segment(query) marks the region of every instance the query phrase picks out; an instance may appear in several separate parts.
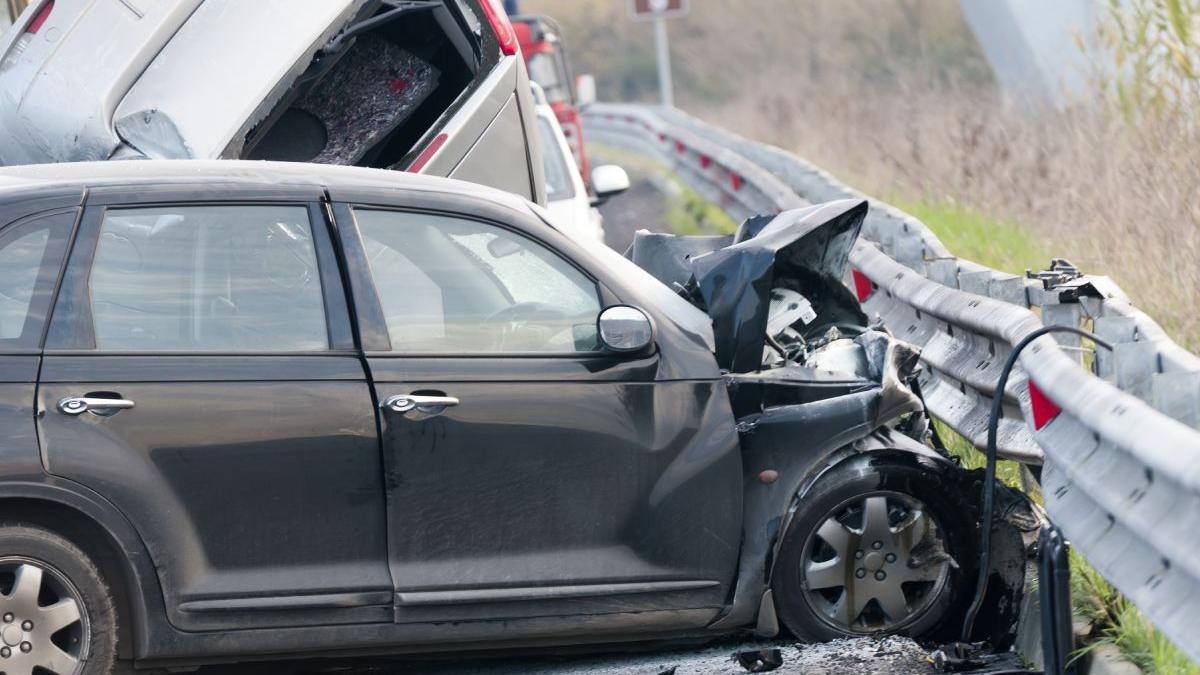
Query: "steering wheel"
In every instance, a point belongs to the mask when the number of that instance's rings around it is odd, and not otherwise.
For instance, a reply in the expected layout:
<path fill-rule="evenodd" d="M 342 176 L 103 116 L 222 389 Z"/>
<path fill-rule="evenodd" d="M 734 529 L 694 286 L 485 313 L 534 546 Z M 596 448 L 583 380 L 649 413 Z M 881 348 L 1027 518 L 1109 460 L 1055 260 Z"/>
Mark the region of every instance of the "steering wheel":
<path fill-rule="evenodd" d="M 538 302 L 520 302 L 496 311 L 484 319 L 484 325 L 495 325 L 497 329 L 491 347 L 498 351 L 506 351 L 509 346 L 515 343 L 538 346 L 545 346 L 562 329 L 552 325 L 554 321 L 564 319 L 568 316 L 557 308 Z M 545 325 L 531 324 L 531 321 L 545 322 Z"/>

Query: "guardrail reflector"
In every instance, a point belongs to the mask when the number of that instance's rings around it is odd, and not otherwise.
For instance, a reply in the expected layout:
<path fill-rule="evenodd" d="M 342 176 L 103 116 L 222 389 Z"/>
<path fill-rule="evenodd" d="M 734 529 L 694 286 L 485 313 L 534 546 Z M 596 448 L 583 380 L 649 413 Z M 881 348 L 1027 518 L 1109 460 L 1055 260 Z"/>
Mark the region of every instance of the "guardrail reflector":
<path fill-rule="evenodd" d="M 874 283 L 863 273 L 854 268 L 852 275 L 856 297 L 860 303 L 864 302 L 871 296 L 875 289 Z"/>
<path fill-rule="evenodd" d="M 706 169 L 710 167 L 712 160 L 708 155 L 701 155 L 700 160 L 701 168 Z"/>
<path fill-rule="evenodd" d="M 1031 378 L 1028 383 L 1033 421 L 1035 430 L 1040 430 L 1061 413 L 1061 408 L 1047 397 L 1036 385 Z"/>

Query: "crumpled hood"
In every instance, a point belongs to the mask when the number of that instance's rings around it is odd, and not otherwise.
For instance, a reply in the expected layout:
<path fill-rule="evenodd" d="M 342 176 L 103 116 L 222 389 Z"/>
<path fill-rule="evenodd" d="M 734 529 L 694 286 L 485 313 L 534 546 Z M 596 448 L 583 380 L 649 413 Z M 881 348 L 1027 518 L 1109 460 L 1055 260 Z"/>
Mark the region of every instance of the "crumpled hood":
<path fill-rule="evenodd" d="M 707 312 L 712 319 L 718 366 L 731 372 L 751 372 L 761 368 L 772 289 L 782 285 L 798 290 L 811 304 L 817 317 L 808 324 L 813 327 L 850 322 L 865 325 L 865 318 L 854 296 L 842 283 L 851 253 L 869 206 L 864 200 L 842 200 L 784 212 L 775 217 L 761 216 L 747 220 L 733 237 L 687 237 L 639 231 L 627 256 L 661 281 L 678 290 Z"/>

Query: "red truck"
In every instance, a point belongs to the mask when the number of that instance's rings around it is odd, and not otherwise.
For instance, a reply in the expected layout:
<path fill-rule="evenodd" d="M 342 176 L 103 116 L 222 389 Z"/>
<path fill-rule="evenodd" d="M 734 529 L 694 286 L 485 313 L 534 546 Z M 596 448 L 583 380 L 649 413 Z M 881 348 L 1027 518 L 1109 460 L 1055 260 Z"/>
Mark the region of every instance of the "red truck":
<path fill-rule="evenodd" d="M 543 88 L 549 103 L 554 111 L 578 165 L 585 185 L 591 186 L 590 170 L 585 151 L 579 107 L 581 102 L 577 92 L 574 78 L 561 37 L 562 31 L 554 20 L 546 16 L 514 15 L 511 19 L 531 79 Z"/>

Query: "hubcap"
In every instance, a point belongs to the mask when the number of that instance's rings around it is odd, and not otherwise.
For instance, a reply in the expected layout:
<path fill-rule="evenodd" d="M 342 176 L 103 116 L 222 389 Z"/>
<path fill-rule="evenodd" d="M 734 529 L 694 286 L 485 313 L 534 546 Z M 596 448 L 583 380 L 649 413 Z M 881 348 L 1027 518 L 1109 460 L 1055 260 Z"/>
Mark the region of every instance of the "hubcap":
<path fill-rule="evenodd" d="M 908 495 L 891 492 L 878 492 L 848 500 L 828 513 L 806 542 L 802 573 L 806 600 L 819 617 L 834 628 L 846 633 L 871 633 L 902 630 L 926 615 L 946 587 L 949 571 L 949 556 L 945 554 L 942 530 L 920 501 Z"/>
<path fill-rule="evenodd" d="M 65 576 L 49 565 L 32 559 L 17 557 L 0 557 L 0 671 L 6 675 L 31 675 L 37 669 L 58 675 L 71 675 L 79 671 L 86 658 L 89 630 L 81 599 L 76 589 Z"/>

